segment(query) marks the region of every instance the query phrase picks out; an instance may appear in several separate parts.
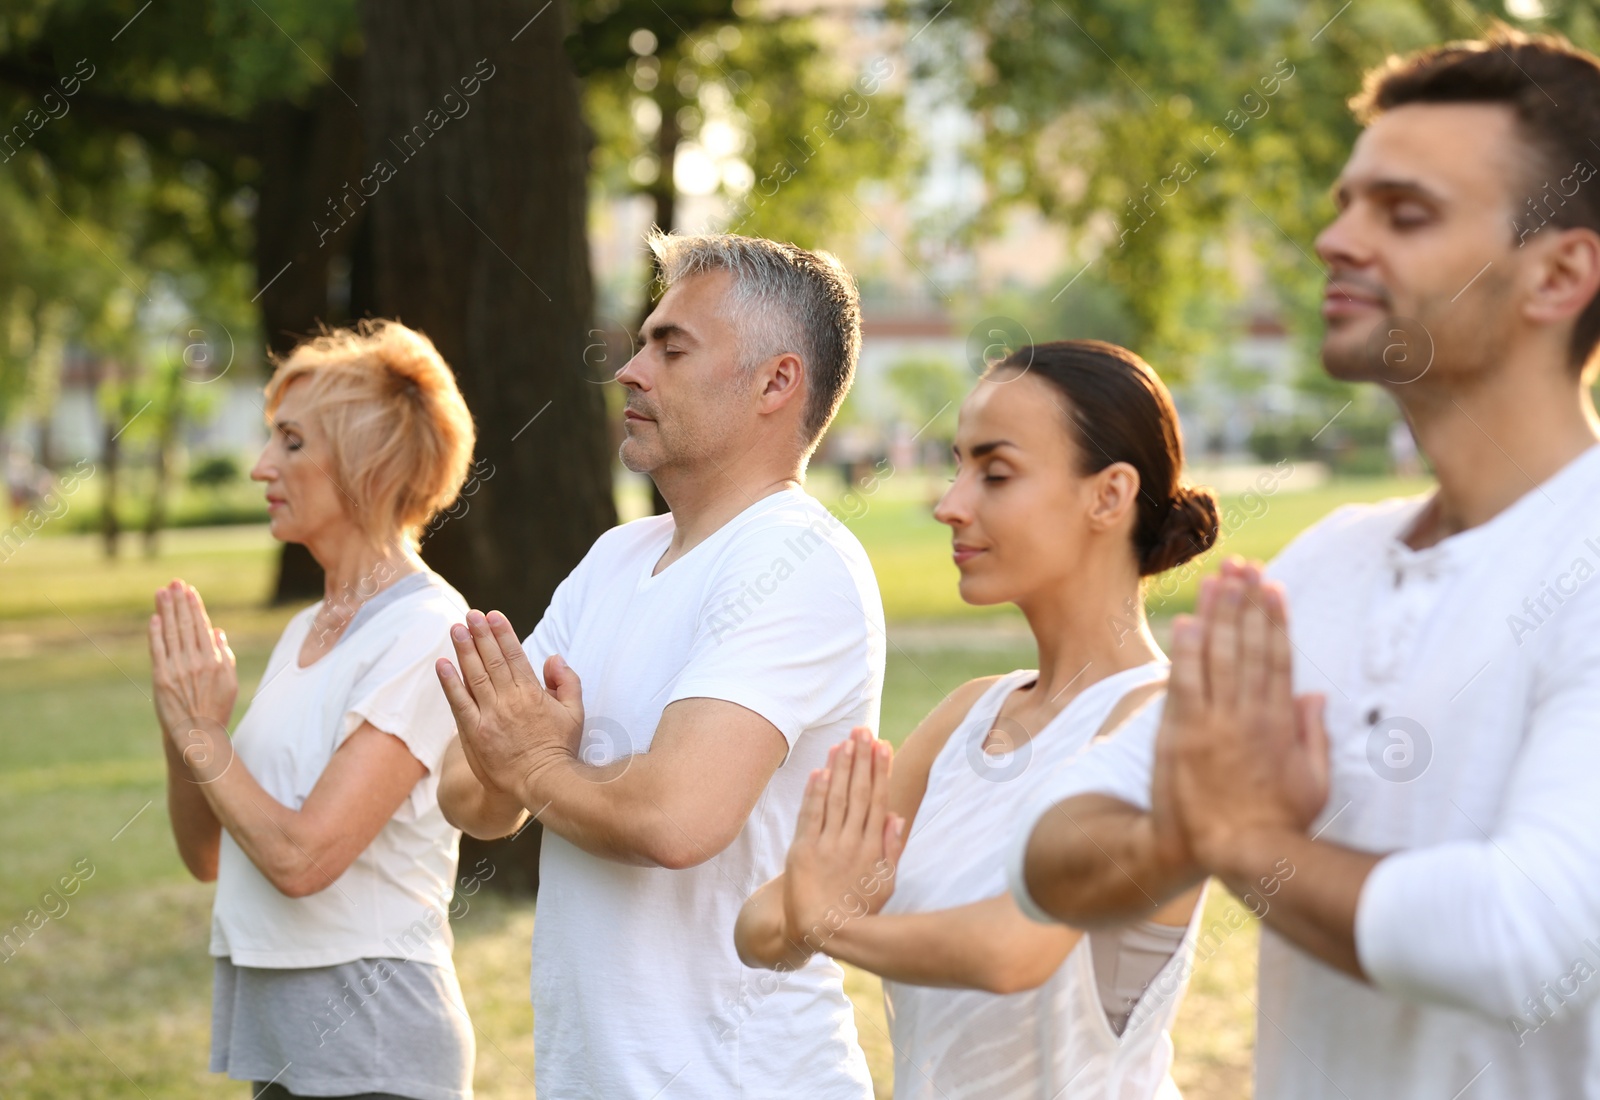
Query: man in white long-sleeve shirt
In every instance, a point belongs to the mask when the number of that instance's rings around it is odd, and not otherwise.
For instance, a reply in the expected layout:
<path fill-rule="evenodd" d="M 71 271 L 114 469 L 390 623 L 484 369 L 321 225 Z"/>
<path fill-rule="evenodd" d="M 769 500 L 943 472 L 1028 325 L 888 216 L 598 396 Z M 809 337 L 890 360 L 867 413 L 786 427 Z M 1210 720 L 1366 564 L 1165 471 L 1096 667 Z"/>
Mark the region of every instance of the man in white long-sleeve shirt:
<path fill-rule="evenodd" d="M 1425 1098 L 1479 1100 L 1600 1096 L 1600 840 L 1600 434 L 1589 392 L 1600 334 L 1600 149 L 1600 63 L 1563 42 L 1498 32 L 1487 41 L 1443 47 L 1377 70 L 1353 104 L 1366 126 L 1334 190 L 1339 213 L 1316 243 L 1329 271 L 1323 364 L 1334 377 L 1381 383 L 1398 401 L 1440 482 L 1430 496 L 1341 509 L 1299 537 L 1266 571 L 1234 562 L 1204 585 L 1198 616 L 1176 621 L 1168 699 L 1068 766 L 1022 824 L 1012 855 L 1013 893 L 1034 916 L 1086 926 L 1127 920 L 1213 874 L 1263 913 L 1255 1093 L 1258 1098 Z"/>

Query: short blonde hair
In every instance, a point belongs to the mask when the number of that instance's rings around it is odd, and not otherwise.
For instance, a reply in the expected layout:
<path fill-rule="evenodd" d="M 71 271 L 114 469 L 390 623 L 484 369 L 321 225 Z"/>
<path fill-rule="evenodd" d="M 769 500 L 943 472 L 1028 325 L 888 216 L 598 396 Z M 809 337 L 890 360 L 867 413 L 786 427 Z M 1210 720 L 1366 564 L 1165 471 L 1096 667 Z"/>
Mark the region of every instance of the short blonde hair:
<path fill-rule="evenodd" d="M 303 380 L 309 415 L 328 440 L 332 461 L 329 474 L 353 503 L 353 519 L 368 537 L 379 543 L 400 533 L 413 548 L 422 529 L 438 511 L 454 503 L 466 478 L 475 440 L 475 426 L 450 369 L 428 337 L 393 320 L 363 320 L 353 327 L 330 330 L 303 342 L 279 361 L 265 389 L 265 411 L 270 422 L 291 383 Z"/>

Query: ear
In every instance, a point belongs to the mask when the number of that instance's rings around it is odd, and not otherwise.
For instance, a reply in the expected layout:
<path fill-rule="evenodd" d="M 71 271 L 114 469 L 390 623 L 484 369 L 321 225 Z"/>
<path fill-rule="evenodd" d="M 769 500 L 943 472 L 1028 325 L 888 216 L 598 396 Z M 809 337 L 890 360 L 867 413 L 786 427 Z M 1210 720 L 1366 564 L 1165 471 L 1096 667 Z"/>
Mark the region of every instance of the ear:
<path fill-rule="evenodd" d="M 1129 462 L 1115 462 L 1093 476 L 1091 488 L 1090 510 L 1087 518 L 1093 530 L 1113 530 L 1122 526 L 1137 509 L 1141 487 L 1139 473 Z"/>
<path fill-rule="evenodd" d="M 1536 250 L 1530 258 L 1530 290 L 1521 309 L 1524 318 L 1539 326 L 1559 325 L 1575 321 L 1600 291 L 1600 234 L 1589 228 L 1571 228 L 1551 233 L 1548 226 L 1544 232 L 1534 237 L 1526 247 Z"/>
<path fill-rule="evenodd" d="M 774 357 L 759 368 L 760 388 L 760 411 L 764 414 L 774 413 L 791 404 L 798 402 L 804 389 L 805 371 L 804 363 L 797 353 L 786 352 Z"/>

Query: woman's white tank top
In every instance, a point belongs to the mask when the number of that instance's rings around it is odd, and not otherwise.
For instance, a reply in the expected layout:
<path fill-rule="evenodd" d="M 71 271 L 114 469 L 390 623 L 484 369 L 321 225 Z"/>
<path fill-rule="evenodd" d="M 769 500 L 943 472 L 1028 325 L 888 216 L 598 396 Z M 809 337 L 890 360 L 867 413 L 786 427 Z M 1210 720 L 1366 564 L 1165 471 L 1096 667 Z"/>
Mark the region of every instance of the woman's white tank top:
<path fill-rule="evenodd" d="M 884 980 L 885 994 L 895 1061 L 895 1100 L 1077 1100 L 1177 1100 L 1179 1094 L 1169 1075 L 1173 1051 L 1169 1030 L 1188 982 L 1199 919 L 1198 904 L 1178 949 L 1149 984 L 1120 1035 L 1112 1029 L 1099 999 L 1089 936 L 1084 936 L 1041 988 L 1013 994 L 919 986 Z M 1152 662 L 1110 676 L 1084 689 L 1045 727 L 1010 753 L 988 754 L 983 749 L 1001 707 L 1012 691 L 1036 678 L 1034 670 L 1019 670 L 1001 677 L 976 702 L 934 761 L 885 913 L 927 912 L 964 905 L 1007 893 L 1004 851 L 1018 812 L 1049 777 L 1087 746 L 1117 703 L 1131 690 L 1167 676 L 1167 662 Z"/>

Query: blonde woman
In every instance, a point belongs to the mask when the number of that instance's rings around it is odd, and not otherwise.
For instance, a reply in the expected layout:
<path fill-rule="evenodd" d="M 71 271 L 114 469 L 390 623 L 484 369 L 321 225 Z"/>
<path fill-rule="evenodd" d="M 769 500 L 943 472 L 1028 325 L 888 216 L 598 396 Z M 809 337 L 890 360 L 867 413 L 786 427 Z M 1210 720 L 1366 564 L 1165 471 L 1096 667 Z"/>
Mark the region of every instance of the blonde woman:
<path fill-rule="evenodd" d="M 252 1097 L 379 1096 L 456 1100 L 470 1097 L 475 1042 L 453 968 L 448 919 L 460 834 L 444 820 L 435 798 L 441 758 L 456 730 L 431 668 L 450 651 L 448 630 L 467 610 L 461 595 L 425 567 L 417 553 L 417 533 L 462 487 L 474 441 L 473 423 L 449 368 L 427 337 L 396 323 L 379 321 L 322 335 L 299 346 L 279 364 L 264 392 L 271 436 L 250 476 L 265 485 L 273 537 L 305 545 L 326 571 L 325 598 L 291 619 L 231 740 L 227 732 L 237 693 L 234 656 L 194 588 L 178 580 L 158 592 L 149 631 L 156 708 L 165 736 L 169 814 L 179 853 L 197 879 L 217 882 L 210 941 L 215 969 L 211 1069 L 252 1083 Z"/>

